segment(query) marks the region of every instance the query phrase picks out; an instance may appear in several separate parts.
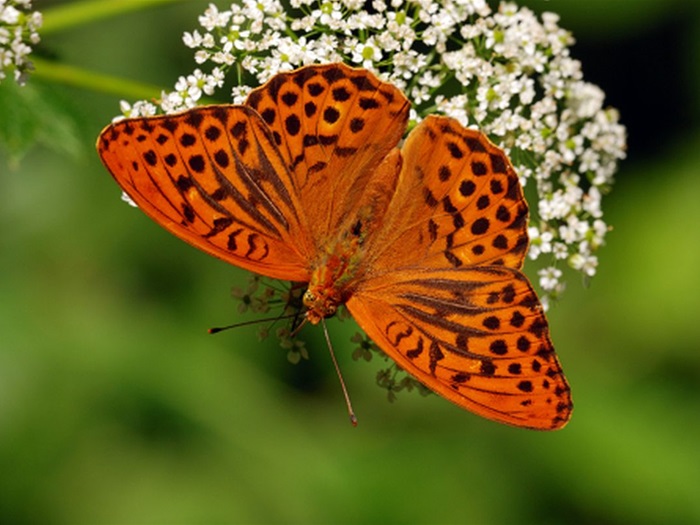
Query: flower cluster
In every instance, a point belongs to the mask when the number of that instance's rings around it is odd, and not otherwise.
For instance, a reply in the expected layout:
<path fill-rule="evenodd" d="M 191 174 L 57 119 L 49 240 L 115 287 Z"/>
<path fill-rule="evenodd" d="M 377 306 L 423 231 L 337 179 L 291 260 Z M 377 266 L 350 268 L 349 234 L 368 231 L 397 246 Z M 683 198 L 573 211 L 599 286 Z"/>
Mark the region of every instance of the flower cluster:
<path fill-rule="evenodd" d="M 31 45 L 36 45 L 40 39 L 38 31 L 42 24 L 42 15 L 38 12 L 29 12 L 31 8 L 31 0 L 0 0 L 0 82 L 6 77 L 8 71 L 14 71 L 14 78 L 21 85 L 25 83 L 28 73 L 33 69 L 28 57 L 32 50 Z"/>
<path fill-rule="evenodd" d="M 249 311 L 256 314 L 265 314 L 272 310 L 281 311 L 277 316 L 265 321 L 254 321 L 254 323 L 262 323 L 259 332 L 260 339 L 266 339 L 274 327 L 274 333 L 282 348 L 287 350 L 287 358 L 293 364 L 297 364 L 303 359 L 307 360 L 309 356 L 304 341 L 296 337 L 296 332 L 302 321 L 303 317 L 301 313 L 303 309 L 302 297 L 305 287 L 298 283 L 282 283 L 254 274 L 250 274 L 246 288 L 234 287 L 231 291 L 232 298 L 238 302 L 238 311 L 242 314 Z M 275 327 L 276 323 L 284 319 L 291 319 L 291 323 L 281 327 Z M 221 328 L 214 328 L 211 333 L 221 332 Z M 243 325 L 251 323 L 244 322 L 227 328 Z"/>
<path fill-rule="evenodd" d="M 204 95 L 212 95 L 231 76 L 236 81 L 231 95 L 234 103 L 242 103 L 250 90 L 279 72 L 309 64 L 339 61 L 367 68 L 404 91 L 413 103 L 411 126 L 430 113 L 440 112 L 458 119 L 462 124 L 480 129 L 508 153 L 523 185 L 534 184 L 538 201 L 531 205 L 530 259 L 546 258 L 539 277 L 545 304 L 563 290 L 562 272 L 558 267 L 563 263 L 589 277 L 595 274 L 597 266 L 596 249 L 603 244 L 608 227 L 602 217 L 601 198 L 610 189 L 618 160 L 625 157 L 626 133 L 615 110 L 603 108 L 604 94 L 598 87 L 584 81 L 580 62 L 570 57 L 571 34 L 558 26 L 558 15 L 546 12 L 539 18 L 531 11 L 503 1 L 495 13 L 484 0 L 374 0 L 370 3 L 353 0 L 290 0 L 288 8 L 279 0 L 243 0 L 224 11 L 211 4 L 199 19 L 201 28 L 184 34 L 184 44 L 193 49 L 198 69 L 177 81 L 174 92 L 162 94 L 161 109 L 167 113 L 191 107 Z M 148 102 L 122 107 L 127 116 L 154 114 L 158 109 Z"/>

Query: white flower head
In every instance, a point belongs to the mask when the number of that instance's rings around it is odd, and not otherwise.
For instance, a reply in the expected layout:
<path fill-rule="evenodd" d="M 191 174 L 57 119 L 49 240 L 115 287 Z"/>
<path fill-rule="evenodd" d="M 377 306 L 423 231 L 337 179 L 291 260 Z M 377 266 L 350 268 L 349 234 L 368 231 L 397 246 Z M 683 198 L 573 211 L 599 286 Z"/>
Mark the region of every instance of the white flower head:
<path fill-rule="evenodd" d="M 543 290 L 550 292 L 556 290 L 560 283 L 559 282 L 562 275 L 562 271 L 555 267 L 551 266 L 542 269 L 538 271 L 539 278 L 539 283 Z"/>
<path fill-rule="evenodd" d="M 351 61 L 369 69 L 373 69 L 375 64 L 382 59 L 382 52 L 378 44 L 372 36 L 367 41 L 363 42 L 352 43 L 349 49 L 351 56 Z"/>
<path fill-rule="evenodd" d="M 10 72 L 19 85 L 25 84 L 29 74 L 34 68 L 28 57 L 32 51 L 32 45 L 39 44 L 40 38 L 38 31 L 43 23 L 41 12 L 30 12 L 32 2 L 28 0 L 0 0 L 0 83 Z"/>

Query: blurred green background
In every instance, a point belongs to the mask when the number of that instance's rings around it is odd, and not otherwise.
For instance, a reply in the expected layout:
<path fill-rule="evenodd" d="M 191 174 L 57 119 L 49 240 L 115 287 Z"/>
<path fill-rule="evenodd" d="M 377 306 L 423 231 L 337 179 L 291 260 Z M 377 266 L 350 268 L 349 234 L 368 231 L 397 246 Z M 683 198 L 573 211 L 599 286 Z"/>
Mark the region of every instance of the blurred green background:
<path fill-rule="evenodd" d="M 599 273 L 587 289 L 574 276 L 563 299 L 549 314 L 553 337 L 574 393 L 576 409 L 569 427 L 552 434 L 513 429 L 480 419 L 435 396 L 403 395 L 392 405 L 373 381 L 380 362 L 358 363 L 350 359 L 352 322 L 332 323 L 332 336 L 361 424 L 351 428 L 320 330 L 305 330 L 312 360 L 293 367 L 275 341 L 258 342 L 254 327 L 208 336 L 206 328 L 240 320 L 229 292 L 246 274 L 185 245 L 119 200 L 120 192 L 92 151 L 96 136 L 118 111 L 118 96 L 31 79 L 24 95 L 27 105 L 5 106 L 1 119 L 20 122 L 35 110 L 47 118 L 34 132 L 42 142 L 17 159 L 0 150 L 0 524 L 237 523 L 700 524 L 700 125 L 700 3 L 694 0 L 530 1 L 522 4 L 561 13 L 561 26 L 573 30 L 578 42 L 572 53 L 583 62 L 586 79 L 601 85 L 629 128 L 629 158 L 622 163 L 613 193 L 603 202 L 607 221 L 615 227 L 600 254 Z M 166 87 L 194 67 L 180 34 L 195 27 L 205 1 L 162 5 L 44 35 L 41 53 L 63 63 Z M 34 1 L 38 10 L 61 3 Z M 66 137 L 60 149 L 54 141 L 57 132 Z"/>

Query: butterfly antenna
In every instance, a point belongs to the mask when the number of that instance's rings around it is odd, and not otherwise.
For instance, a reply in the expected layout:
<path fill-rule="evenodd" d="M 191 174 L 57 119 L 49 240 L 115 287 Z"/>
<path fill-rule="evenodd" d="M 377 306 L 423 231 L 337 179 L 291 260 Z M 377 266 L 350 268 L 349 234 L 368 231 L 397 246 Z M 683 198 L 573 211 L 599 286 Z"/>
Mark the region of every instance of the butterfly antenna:
<path fill-rule="evenodd" d="M 323 328 L 325 337 L 333 363 L 337 373 L 341 386 L 345 400 L 351 424 L 356 427 L 358 423 L 358 421 L 353 409 L 347 389 L 341 372 L 332 346 L 325 319 L 322 319 Z"/>
<path fill-rule="evenodd" d="M 254 324 L 269 322 L 271 321 L 274 322 L 283 319 L 293 318 L 297 314 L 287 314 L 289 315 L 284 315 L 268 318 L 259 319 L 242 322 L 224 326 L 222 327 L 213 327 L 208 329 L 209 334 L 214 334 L 226 330 Z"/>

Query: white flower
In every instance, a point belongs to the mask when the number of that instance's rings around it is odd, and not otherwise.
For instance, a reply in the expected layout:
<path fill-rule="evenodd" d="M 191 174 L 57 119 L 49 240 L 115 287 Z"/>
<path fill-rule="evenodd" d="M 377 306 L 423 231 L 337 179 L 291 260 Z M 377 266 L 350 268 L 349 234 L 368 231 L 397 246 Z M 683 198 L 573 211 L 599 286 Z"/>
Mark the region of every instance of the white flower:
<path fill-rule="evenodd" d="M 446 49 L 446 43 L 450 35 L 453 31 L 456 21 L 452 14 L 447 11 L 441 10 L 430 17 L 430 24 L 425 31 L 423 35 L 423 42 L 427 45 L 434 48 L 439 52 L 444 52 Z"/>
<path fill-rule="evenodd" d="M 559 260 L 568 258 L 569 252 L 568 245 L 563 242 L 554 242 L 552 246 L 552 252 L 555 258 Z"/>
<path fill-rule="evenodd" d="M 589 119 L 594 117 L 603 107 L 604 93 L 598 86 L 585 82 L 574 82 L 570 88 L 570 93 L 568 97 L 568 105 L 575 113 L 578 119 Z"/>
<path fill-rule="evenodd" d="M 226 26 L 232 14 L 230 11 L 219 12 L 217 6 L 213 4 L 209 4 L 209 6 L 204 13 L 199 19 L 200 24 L 208 31 L 212 31 L 216 28 L 221 28 Z"/>
<path fill-rule="evenodd" d="M 281 61 L 296 66 L 315 62 L 319 59 L 314 50 L 316 47 L 303 37 L 296 41 L 290 38 L 282 38 L 272 51 L 272 55 L 280 58 Z"/>
<path fill-rule="evenodd" d="M 593 221 L 592 227 L 589 230 L 586 235 L 591 251 L 597 250 L 601 246 L 604 244 L 605 237 L 609 229 L 608 225 L 604 221 L 597 219 Z"/>
<path fill-rule="evenodd" d="M 42 15 L 38 12 L 28 12 L 32 3 L 28 0 L 0 0 L 0 82 L 4 79 L 10 70 L 13 74 L 16 83 L 22 85 L 26 82 L 28 75 L 33 69 L 33 63 L 27 58 L 32 51 L 31 45 L 37 44 L 40 40 L 38 31 L 42 24 Z"/>
<path fill-rule="evenodd" d="M 539 278 L 539 283 L 542 289 L 546 291 L 552 291 L 556 289 L 559 284 L 559 281 L 562 276 L 562 271 L 555 267 L 550 266 L 542 269 L 538 271 Z"/>
<path fill-rule="evenodd" d="M 530 239 L 529 256 L 533 260 L 538 258 L 541 253 L 550 253 L 552 250 L 553 233 L 549 231 L 545 231 L 541 232 L 537 227 L 532 226 L 528 228 L 528 234 Z"/>
<path fill-rule="evenodd" d="M 468 99 L 467 95 L 462 94 L 449 98 L 440 95 L 435 99 L 437 111 L 458 120 L 462 125 L 467 126 L 469 125 Z"/>
<path fill-rule="evenodd" d="M 330 2 L 326 1 L 320 5 L 320 9 L 314 10 L 311 15 L 317 18 L 319 24 L 325 26 L 333 30 L 343 30 L 343 14 L 340 2 Z"/>
<path fill-rule="evenodd" d="M 210 74 L 204 77 L 204 82 L 202 88 L 205 94 L 210 96 L 214 94 L 216 88 L 219 88 L 223 86 L 225 78 L 225 74 L 219 67 L 215 67 Z"/>
<path fill-rule="evenodd" d="M 557 219 L 561 219 L 569 215 L 571 207 L 565 196 L 565 192 L 561 189 L 558 189 L 552 194 L 539 201 L 539 214 L 542 219 L 546 221 L 551 221 Z"/>
<path fill-rule="evenodd" d="M 587 194 L 583 195 L 582 200 L 582 206 L 583 210 L 589 213 L 593 217 L 597 219 L 603 216 L 601 204 L 602 199 L 602 195 L 598 187 L 592 185 Z"/>
<path fill-rule="evenodd" d="M 566 219 L 566 223 L 559 227 L 559 236 L 566 244 L 572 244 L 583 240 L 590 228 L 590 224 L 585 220 L 581 220 L 576 214 L 570 214 Z"/>
<path fill-rule="evenodd" d="M 598 263 L 597 257 L 591 254 L 588 250 L 588 244 L 582 243 L 582 247 L 580 252 L 573 255 L 569 258 L 569 263 L 571 267 L 582 272 L 585 276 L 591 277 L 595 275 Z"/>
<path fill-rule="evenodd" d="M 16 25 L 19 20 L 20 15 L 20 11 L 11 5 L 9 5 L 0 10 L 0 22 L 10 25 Z"/>
<path fill-rule="evenodd" d="M 183 42 L 187 47 L 194 48 L 201 46 L 203 42 L 203 38 L 197 30 L 196 30 L 191 33 L 186 31 L 183 36 Z"/>
<path fill-rule="evenodd" d="M 373 37 L 370 37 L 367 41 L 360 43 L 359 41 L 350 47 L 351 55 L 351 60 L 356 63 L 361 65 L 366 68 L 373 68 L 374 62 L 379 62 L 382 58 L 382 53 L 379 46 Z"/>
<path fill-rule="evenodd" d="M 232 93 L 231 95 L 233 104 L 243 104 L 251 90 L 250 86 L 236 86 L 232 88 Z"/>
<path fill-rule="evenodd" d="M 120 119 L 124 117 L 130 118 L 137 117 L 151 116 L 156 114 L 157 109 L 155 105 L 147 101 L 140 101 L 136 102 L 132 105 L 123 100 L 120 103 L 120 108 L 123 114 L 118 117 Z"/>

